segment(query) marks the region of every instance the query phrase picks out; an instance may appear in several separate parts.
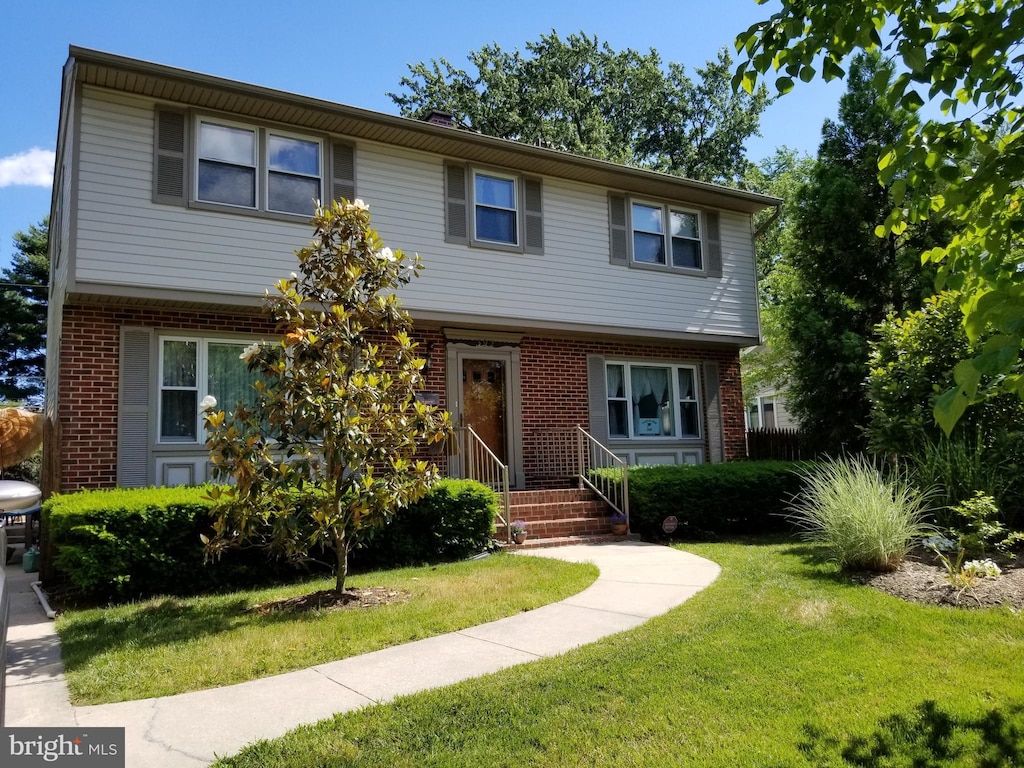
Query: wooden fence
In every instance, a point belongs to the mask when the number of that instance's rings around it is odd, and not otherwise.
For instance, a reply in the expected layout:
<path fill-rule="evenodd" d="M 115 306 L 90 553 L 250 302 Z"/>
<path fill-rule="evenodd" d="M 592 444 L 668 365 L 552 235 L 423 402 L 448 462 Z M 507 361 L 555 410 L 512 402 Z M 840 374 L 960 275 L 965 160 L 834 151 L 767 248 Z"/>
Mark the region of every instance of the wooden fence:
<path fill-rule="evenodd" d="M 806 460 L 814 459 L 818 452 L 817 448 L 806 434 L 798 430 L 784 429 L 760 428 L 746 432 L 747 459 Z"/>

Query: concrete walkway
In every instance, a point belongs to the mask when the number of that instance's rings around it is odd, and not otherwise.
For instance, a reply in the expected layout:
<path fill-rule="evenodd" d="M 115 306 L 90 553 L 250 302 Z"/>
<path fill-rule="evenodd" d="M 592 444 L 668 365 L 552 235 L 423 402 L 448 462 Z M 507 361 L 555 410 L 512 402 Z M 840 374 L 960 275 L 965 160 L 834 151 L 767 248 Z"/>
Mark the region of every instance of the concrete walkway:
<path fill-rule="evenodd" d="M 57 636 L 28 586 L 35 577 L 22 574 L 20 567 L 7 566 L 12 588 L 12 624 L 8 637 L 7 726 L 125 726 L 127 765 L 149 768 L 182 768 L 206 766 L 218 756 L 230 756 L 254 740 L 275 738 L 298 726 L 404 695 L 451 684 L 544 657 L 558 654 L 636 626 L 675 607 L 714 581 L 720 570 L 716 564 L 680 550 L 633 542 L 528 551 L 523 554 L 596 564 L 601 575 L 588 589 L 563 601 L 472 628 L 302 670 L 237 685 L 160 698 L 85 707 L 69 706 Z"/>

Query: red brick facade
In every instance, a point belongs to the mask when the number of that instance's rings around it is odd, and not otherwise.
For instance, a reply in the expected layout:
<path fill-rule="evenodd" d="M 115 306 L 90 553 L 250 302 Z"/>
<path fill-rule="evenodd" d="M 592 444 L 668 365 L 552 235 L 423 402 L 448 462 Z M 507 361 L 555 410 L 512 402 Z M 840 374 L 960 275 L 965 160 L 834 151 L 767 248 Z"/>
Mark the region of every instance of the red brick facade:
<path fill-rule="evenodd" d="M 237 333 L 268 337 L 273 334 L 272 325 L 259 315 L 107 306 L 65 306 L 59 351 L 60 367 L 58 390 L 59 443 L 46 449 L 58 451 L 53 465 L 60 467 L 60 478 L 54 489 L 69 491 L 85 488 L 104 488 L 116 485 L 119 357 L 120 333 L 123 326 L 150 327 L 170 332 Z M 542 441 L 554 431 L 588 424 L 587 354 L 597 354 L 616 359 L 650 359 L 694 363 L 717 362 L 719 369 L 724 458 L 742 458 L 745 452 L 743 406 L 740 382 L 738 350 L 616 340 L 609 341 L 525 335 L 520 342 L 524 472 L 529 486 L 542 484 Z M 440 394 L 442 408 L 447 406 L 445 374 L 445 338 L 439 329 L 422 329 L 417 335 L 425 353 L 430 346 L 430 363 L 425 389 Z M 710 452 L 705 438 L 705 455 Z"/>

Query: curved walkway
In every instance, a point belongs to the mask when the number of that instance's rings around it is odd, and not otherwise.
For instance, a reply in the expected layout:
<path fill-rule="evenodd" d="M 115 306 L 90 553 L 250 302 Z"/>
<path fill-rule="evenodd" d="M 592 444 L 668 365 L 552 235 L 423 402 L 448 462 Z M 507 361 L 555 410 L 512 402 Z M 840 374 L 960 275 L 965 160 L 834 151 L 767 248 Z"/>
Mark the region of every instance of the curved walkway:
<path fill-rule="evenodd" d="M 34 616 L 20 593 L 12 607 L 12 627 L 8 639 L 8 671 L 7 726 L 125 726 L 127 766 L 179 768 L 206 766 L 218 756 L 232 755 L 254 740 L 275 738 L 300 725 L 404 695 L 457 682 L 563 652 L 634 627 L 677 606 L 714 581 L 721 570 L 715 563 L 676 549 L 633 542 L 523 551 L 524 555 L 593 563 L 601 570 L 598 579 L 586 590 L 561 602 L 468 629 L 301 670 L 236 685 L 171 696 L 95 706 L 70 707 L 55 633 L 36 603 Z M 46 648 L 58 655 L 47 661 Z"/>

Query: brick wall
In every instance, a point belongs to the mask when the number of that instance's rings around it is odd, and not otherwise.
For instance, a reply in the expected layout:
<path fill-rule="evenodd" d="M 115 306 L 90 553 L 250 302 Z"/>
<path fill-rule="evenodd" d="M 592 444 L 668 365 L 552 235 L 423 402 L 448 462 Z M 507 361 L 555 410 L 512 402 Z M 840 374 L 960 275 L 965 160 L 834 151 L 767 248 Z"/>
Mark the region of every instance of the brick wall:
<path fill-rule="evenodd" d="M 273 334 L 272 323 L 257 315 L 99 306 L 67 306 L 64 313 L 60 345 L 59 416 L 60 451 L 54 463 L 60 466 L 60 477 L 56 484 L 63 491 L 114 486 L 116 481 L 117 415 L 120 328 L 127 325 L 206 334 L 239 333 L 268 337 Z M 694 362 L 715 361 L 719 364 L 725 459 L 741 459 L 745 452 L 743 411 L 738 352 L 667 344 L 571 339 L 525 335 L 521 342 L 524 469 L 528 479 L 543 476 L 542 444 L 552 432 L 588 424 L 587 355 Z M 433 343 L 425 389 L 439 393 L 441 408 L 447 407 L 445 379 L 445 342 L 440 330 L 427 328 L 416 333 L 424 354 Z"/>

